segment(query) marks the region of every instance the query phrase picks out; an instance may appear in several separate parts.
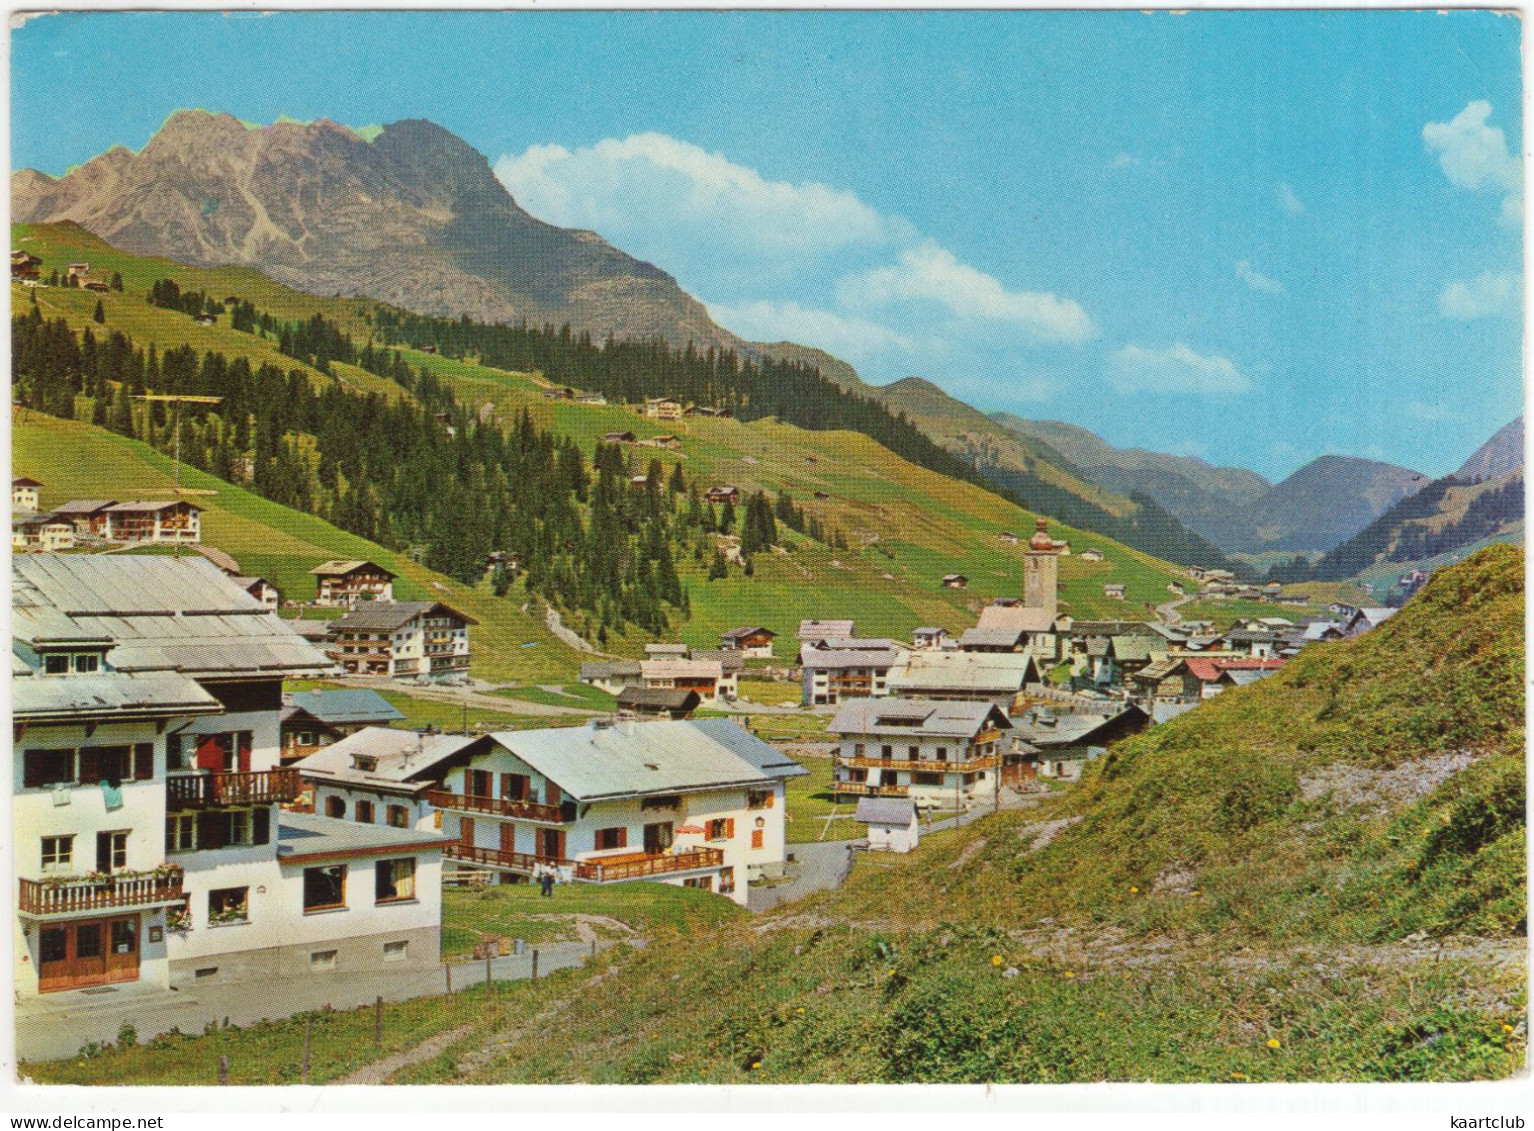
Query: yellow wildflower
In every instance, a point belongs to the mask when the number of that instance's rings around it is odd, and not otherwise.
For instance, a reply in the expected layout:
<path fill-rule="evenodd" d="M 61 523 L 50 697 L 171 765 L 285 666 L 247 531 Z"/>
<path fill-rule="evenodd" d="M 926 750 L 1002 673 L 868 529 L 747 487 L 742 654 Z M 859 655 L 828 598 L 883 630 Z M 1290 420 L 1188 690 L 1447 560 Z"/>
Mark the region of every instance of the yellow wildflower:
<path fill-rule="evenodd" d="M 991 959 L 991 965 L 994 967 L 998 967 L 1002 965 L 1004 959 L 999 955 L 993 955 Z"/>
<path fill-rule="evenodd" d="M 896 969 L 892 968 L 887 971 L 887 977 L 893 977 L 897 973 Z"/>
<path fill-rule="evenodd" d="M 1507 1023 L 1503 1023 L 1502 1028 L 1505 1033 L 1511 1034 L 1515 1032 L 1515 1027 Z"/>
<path fill-rule="evenodd" d="M 1277 1049 L 1281 1047 L 1281 1041 L 1275 1037 L 1269 1039 L 1266 1043 L 1270 1049 Z"/>
<path fill-rule="evenodd" d="M 1131 885 L 1130 889 L 1129 889 L 1132 894 L 1138 894 L 1139 890 L 1137 886 Z"/>
<path fill-rule="evenodd" d="M 757 1061 L 752 1063 L 751 1068 L 752 1070 L 761 1069 L 761 1061 Z"/>
<path fill-rule="evenodd" d="M 797 1014 L 801 1014 L 805 1013 L 804 1007 L 799 1007 L 795 1009 Z"/>
<path fill-rule="evenodd" d="M 1074 979 L 1076 976 L 1075 972 L 1071 971 L 1065 971 L 1064 977 L 1068 979 Z"/>

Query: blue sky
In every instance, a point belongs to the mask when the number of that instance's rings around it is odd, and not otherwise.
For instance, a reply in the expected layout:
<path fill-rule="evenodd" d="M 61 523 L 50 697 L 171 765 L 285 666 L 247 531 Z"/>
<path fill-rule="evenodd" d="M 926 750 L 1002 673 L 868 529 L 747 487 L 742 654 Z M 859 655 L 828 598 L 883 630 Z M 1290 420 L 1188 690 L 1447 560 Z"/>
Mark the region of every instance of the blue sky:
<path fill-rule="evenodd" d="M 1191 454 L 1281 477 L 1326 451 L 1372 456 L 1442 475 L 1521 409 L 1521 130 L 1517 19 L 1473 12 L 1107 13 L 399 13 L 54 15 L 13 32 L 13 164 L 59 173 L 117 143 L 140 148 L 171 111 L 192 105 L 256 121 L 326 117 L 356 126 L 426 116 L 483 151 L 524 208 L 556 224 L 594 228 L 619 246 L 670 271 L 728 327 L 752 339 L 796 339 L 846 357 L 872 382 L 922 375 L 979 407 L 1080 423 L 1115 443 Z"/>

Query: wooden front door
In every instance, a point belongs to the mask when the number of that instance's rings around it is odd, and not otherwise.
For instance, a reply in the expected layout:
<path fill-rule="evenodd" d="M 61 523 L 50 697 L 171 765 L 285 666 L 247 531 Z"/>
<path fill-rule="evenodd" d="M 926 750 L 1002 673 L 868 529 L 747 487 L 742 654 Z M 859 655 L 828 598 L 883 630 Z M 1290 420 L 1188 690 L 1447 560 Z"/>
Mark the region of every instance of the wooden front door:
<path fill-rule="evenodd" d="M 564 830 L 537 829 L 537 855 L 552 858 L 565 858 L 565 834 Z"/>
<path fill-rule="evenodd" d="M 132 915 L 45 925 L 39 928 L 39 992 L 51 992 L 95 985 L 138 980 L 140 916 Z"/>

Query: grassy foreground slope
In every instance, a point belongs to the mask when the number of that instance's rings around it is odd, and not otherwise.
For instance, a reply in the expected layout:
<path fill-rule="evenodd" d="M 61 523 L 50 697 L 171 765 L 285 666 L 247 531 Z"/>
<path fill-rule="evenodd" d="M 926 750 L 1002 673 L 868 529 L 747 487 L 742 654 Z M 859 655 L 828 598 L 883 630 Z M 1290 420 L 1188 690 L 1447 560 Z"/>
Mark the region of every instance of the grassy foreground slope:
<path fill-rule="evenodd" d="M 580 659 L 538 620 L 521 612 L 518 603 L 494 598 L 486 588 L 469 588 L 311 515 L 278 504 L 202 472 L 182 466 L 182 487 L 212 493 L 189 496 L 203 511 L 203 541 L 233 555 L 248 574 L 265 576 L 292 598 L 313 597 L 315 582 L 308 570 L 329 558 L 360 558 L 375 561 L 400 575 L 394 586 L 397 600 L 440 599 L 481 621 L 472 632 L 474 673 L 488 678 L 556 682 L 573 678 Z M 174 483 L 173 461 L 145 444 L 88 424 L 58 419 L 25 410 L 12 410 L 12 471 L 42 481 L 45 507 L 80 498 L 168 498 Z"/>
<path fill-rule="evenodd" d="M 916 854 L 860 861 L 846 886 L 701 936 L 657 929 L 646 949 L 610 949 L 581 969 L 500 988 L 493 1003 L 434 1013 L 425 1003 L 397 1008 L 419 1043 L 385 1075 L 393 1083 L 719 1083 L 1471 1080 L 1509 1077 L 1523 1069 L 1527 1047 L 1521 551 L 1497 546 L 1441 574 L 1397 617 L 1366 637 L 1312 650 L 1276 678 L 1227 693 L 1192 713 L 1114 748 L 1074 791 L 925 838 Z M 220 1052 L 260 1074 L 263 1049 L 298 1032 L 291 1022 L 208 1038 L 177 1038 L 91 1060 L 23 1067 L 48 1082 L 206 1082 Z M 366 1013 L 326 1020 L 341 1035 L 365 1021 Z"/>

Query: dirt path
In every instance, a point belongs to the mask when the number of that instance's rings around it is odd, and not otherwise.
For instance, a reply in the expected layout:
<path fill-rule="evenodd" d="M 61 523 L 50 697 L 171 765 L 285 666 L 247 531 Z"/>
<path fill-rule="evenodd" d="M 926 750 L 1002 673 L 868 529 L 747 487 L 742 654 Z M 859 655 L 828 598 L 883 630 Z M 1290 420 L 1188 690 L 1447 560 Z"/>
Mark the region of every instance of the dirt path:
<path fill-rule="evenodd" d="M 376 689 L 382 687 L 417 698 L 459 705 L 467 704 L 470 708 L 498 711 L 503 713 L 536 716 L 568 715 L 589 716 L 598 712 L 589 707 L 577 707 L 539 703 L 527 700 L 485 694 L 464 689 L 427 687 L 392 681 L 352 677 L 333 677 L 334 682 L 349 687 Z"/>
<path fill-rule="evenodd" d="M 458 1028 L 438 1034 L 417 1045 L 365 1066 L 340 1079 L 331 1082 L 332 1085 L 375 1085 L 383 1083 L 396 1072 L 406 1067 L 435 1057 L 447 1048 L 471 1035 L 474 1025 L 465 1025 Z"/>

